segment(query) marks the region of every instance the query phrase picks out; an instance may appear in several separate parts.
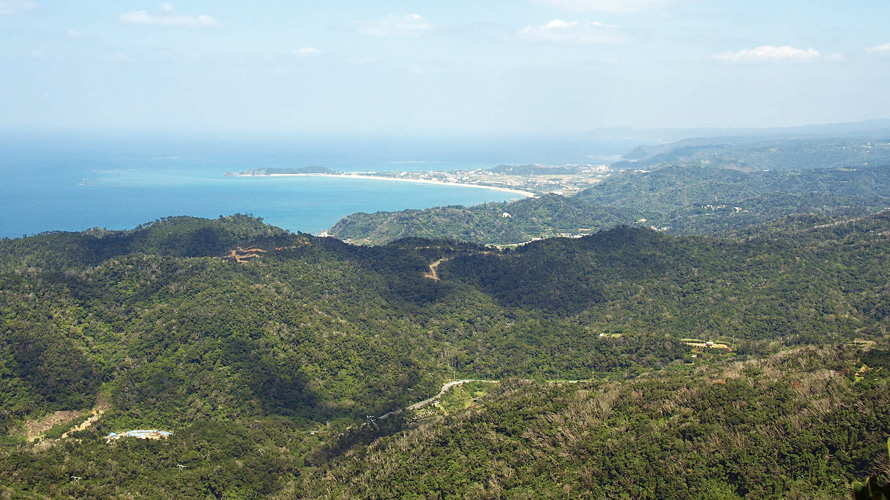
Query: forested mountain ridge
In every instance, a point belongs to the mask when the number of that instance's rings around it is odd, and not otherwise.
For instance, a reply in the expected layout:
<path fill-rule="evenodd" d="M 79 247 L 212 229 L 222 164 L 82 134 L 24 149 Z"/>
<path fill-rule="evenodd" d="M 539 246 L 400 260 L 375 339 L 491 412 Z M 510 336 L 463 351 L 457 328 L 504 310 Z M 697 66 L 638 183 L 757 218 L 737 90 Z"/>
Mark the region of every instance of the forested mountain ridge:
<path fill-rule="evenodd" d="M 449 207 L 396 212 L 360 213 L 347 216 L 328 231 L 331 236 L 363 244 L 380 244 L 407 236 L 459 239 L 484 244 L 509 245 L 562 234 L 583 234 L 621 224 L 637 224 L 661 228 L 673 234 L 708 234 L 735 229 L 794 214 L 815 214 L 825 217 L 844 218 L 862 215 L 890 207 L 890 165 L 861 168 L 834 168 L 795 170 L 742 170 L 688 163 L 684 164 L 665 164 L 651 170 L 628 169 L 609 176 L 602 182 L 567 199 L 554 194 L 508 203 L 494 203 L 468 207 Z"/>
<path fill-rule="evenodd" d="M 679 163 L 738 168 L 748 170 L 788 170 L 850 168 L 859 168 L 890 163 L 890 136 L 877 136 L 867 137 L 774 139 L 764 138 L 694 138 L 663 145 L 638 147 L 625 155 L 623 160 L 613 164 L 614 168 L 624 169 L 629 168 L 640 169 L 653 168 L 666 163 Z"/>
<path fill-rule="evenodd" d="M 608 207 L 598 207 L 578 198 L 569 198 L 553 194 L 547 194 L 537 198 L 530 198 L 508 203 L 488 203 L 470 207 L 452 206 L 394 212 L 356 213 L 338 221 L 327 233 L 331 236 L 359 244 L 381 244 L 407 237 L 447 238 L 484 244 L 510 244 L 528 241 L 543 235 L 554 236 L 564 233 L 577 233 L 580 227 L 590 232 L 615 226 L 623 222 L 629 222 L 630 216 L 619 209 Z"/>
<path fill-rule="evenodd" d="M 569 384 L 545 384 L 514 380 L 498 385 L 471 410 L 422 423 L 412 429 L 374 442 L 311 472 L 304 481 L 309 496 L 323 498 L 394 498 L 434 496 L 449 498 L 699 498 L 706 499 L 774 498 L 849 499 L 850 481 L 858 477 L 847 472 L 866 462 L 885 478 L 889 468 L 884 457 L 890 404 L 887 351 L 873 351 L 857 360 L 857 352 L 848 348 L 799 348 L 762 359 L 693 369 L 686 373 L 663 372 L 625 382 L 594 381 Z M 858 366 L 869 367 L 859 377 L 850 373 Z M 873 426 L 884 430 L 876 434 L 866 430 Z"/>
<path fill-rule="evenodd" d="M 245 497 L 255 494 L 322 494 L 313 472 L 328 467 L 363 467 L 354 446 L 414 425 L 398 416 L 370 425 L 367 420 L 433 395 L 448 378 L 592 379 L 625 380 L 661 369 L 676 374 L 736 356 L 752 358 L 799 344 L 845 345 L 858 338 L 884 343 L 888 324 L 890 211 L 839 223 L 793 220 L 754 235 L 740 234 L 726 238 L 673 236 L 637 227 L 620 227 L 579 239 L 550 239 L 506 251 L 447 240 L 403 239 L 381 247 L 351 246 L 334 239 L 287 233 L 244 215 L 217 219 L 171 218 L 126 232 L 53 233 L 0 242 L 0 432 L 0 482 L 16 491 L 46 496 Z M 47 437 L 42 448 L 21 440 L 22 426 L 58 411 L 87 411 L 96 405 L 105 411 L 96 424 L 59 442 Z M 168 441 L 106 444 L 103 435 L 133 428 L 158 428 L 174 432 Z M 865 476 L 871 461 L 841 461 L 820 477 L 838 491 L 841 476 Z M 872 444 L 888 431 L 886 420 L 876 417 L 868 425 L 851 421 L 861 438 Z M 727 342 L 734 352 L 692 347 L 686 337 Z M 857 349 L 850 347 L 836 370 L 856 370 Z M 740 493 L 739 481 L 729 476 L 719 484 Z M 233 250 L 256 255 L 239 263 L 229 256 Z M 597 478 L 601 488 L 614 488 L 618 477 Z M 776 458 L 781 471 L 795 462 Z M 438 261 L 438 281 L 427 277 Z M 471 445 L 486 449 L 493 444 L 483 440 Z M 856 393 L 877 405 L 872 393 Z M 161 482 L 172 473 L 183 480 Z M 790 414 L 779 408 L 771 416 Z"/>
<path fill-rule="evenodd" d="M 282 246 L 295 241 L 306 241 L 280 228 L 263 224 L 261 220 L 242 214 L 238 214 L 213 220 L 182 216 L 165 218 L 124 231 L 111 231 L 97 227 L 83 232 L 48 232 L 32 238 L 0 239 L 3 258 L 0 262 L 0 271 L 20 270 L 30 267 L 59 270 L 71 267 L 95 265 L 111 258 L 133 254 L 145 254 L 178 257 L 220 256 L 240 245 Z"/>

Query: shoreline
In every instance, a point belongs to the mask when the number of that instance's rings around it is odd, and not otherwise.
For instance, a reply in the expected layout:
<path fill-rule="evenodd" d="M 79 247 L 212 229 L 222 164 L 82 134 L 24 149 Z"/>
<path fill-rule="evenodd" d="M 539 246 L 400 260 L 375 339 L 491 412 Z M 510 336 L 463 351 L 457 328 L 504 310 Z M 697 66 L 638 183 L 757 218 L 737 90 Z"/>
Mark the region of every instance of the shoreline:
<path fill-rule="evenodd" d="M 235 177 L 290 177 L 303 176 L 326 177 L 358 179 L 367 179 L 389 181 L 396 181 L 429 184 L 440 186 L 450 186 L 476 188 L 492 190 L 515 194 L 528 198 L 539 196 L 535 193 L 524 190 L 478 184 L 473 184 L 446 182 L 436 180 L 401 178 L 395 177 L 377 176 L 362 174 L 332 174 L 310 173 L 295 173 L 293 174 L 277 174 L 255 175 L 248 175 L 236 174 Z"/>

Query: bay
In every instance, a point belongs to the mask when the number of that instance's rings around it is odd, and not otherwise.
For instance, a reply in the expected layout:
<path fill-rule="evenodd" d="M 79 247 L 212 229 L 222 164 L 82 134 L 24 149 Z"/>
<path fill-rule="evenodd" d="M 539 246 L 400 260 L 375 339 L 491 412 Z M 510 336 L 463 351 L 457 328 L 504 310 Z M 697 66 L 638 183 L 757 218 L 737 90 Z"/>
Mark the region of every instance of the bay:
<path fill-rule="evenodd" d="M 385 159 L 368 153 L 369 161 L 359 160 L 360 152 L 341 153 L 336 150 L 306 154 L 290 149 L 272 150 L 264 145 L 211 148 L 158 147 L 149 143 L 130 144 L 110 143 L 48 143 L 32 140 L 18 143 L 4 143 L 0 157 L 0 237 L 17 237 L 48 231 L 80 231 L 93 227 L 125 229 L 166 216 L 184 215 L 211 217 L 236 213 L 247 213 L 261 217 L 268 223 L 291 230 L 317 234 L 329 228 L 341 218 L 352 213 L 425 208 L 444 205 L 473 205 L 486 202 L 516 199 L 519 195 L 489 189 L 392 181 L 310 176 L 282 177 L 225 177 L 226 173 L 264 167 L 298 167 L 317 163 L 342 171 L 408 171 L 450 170 L 493 166 L 489 163 L 460 160 Z"/>

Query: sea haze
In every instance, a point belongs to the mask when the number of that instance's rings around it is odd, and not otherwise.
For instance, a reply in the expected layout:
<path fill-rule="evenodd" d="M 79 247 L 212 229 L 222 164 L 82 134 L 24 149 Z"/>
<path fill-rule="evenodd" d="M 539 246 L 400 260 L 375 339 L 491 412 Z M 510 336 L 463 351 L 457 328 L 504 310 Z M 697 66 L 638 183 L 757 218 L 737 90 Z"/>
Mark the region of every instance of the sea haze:
<path fill-rule="evenodd" d="M 198 141 L 158 138 L 96 138 L 15 136 L 7 135 L 0 142 L 0 209 L 0 237 L 14 237 L 54 230 L 79 231 L 93 227 L 123 229 L 174 214 L 207 217 L 246 212 L 264 218 L 267 222 L 294 231 L 318 233 L 332 226 L 337 220 L 352 213 L 452 205 L 468 205 L 513 199 L 518 195 L 494 190 L 390 181 L 311 177 L 225 177 L 225 173 L 265 167 L 297 167 L 319 165 L 342 171 L 411 171 L 486 168 L 501 163 L 519 163 L 522 156 L 538 162 L 579 160 L 600 155 L 614 154 L 616 150 L 578 146 L 576 153 L 560 144 L 499 141 L 413 141 L 378 143 L 371 140 L 281 141 L 262 139 L 235 141 L 202 139 Z M 561 148 L 562 153 L 547 152 Z"/>

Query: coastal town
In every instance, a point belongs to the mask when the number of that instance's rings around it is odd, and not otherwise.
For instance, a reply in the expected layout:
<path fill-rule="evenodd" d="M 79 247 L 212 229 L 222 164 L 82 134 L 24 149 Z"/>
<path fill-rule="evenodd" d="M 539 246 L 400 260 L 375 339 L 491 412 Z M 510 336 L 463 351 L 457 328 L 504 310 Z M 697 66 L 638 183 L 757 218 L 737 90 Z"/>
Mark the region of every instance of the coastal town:
<path fill-rule="evenodd" d="M 342 172 L 329 169 L 325 167 L 311 166 L 296 168 L 257 168 L 238 173 L 230 172 L 224 175 L 231 177 L 275 176 L 330 176 L 354 178 L 380 179 L 455 185 L 503 190 L 520 194 L 527 197 L 550 193 L 568 196 L 596 185 L 614 171 L 607 165 L 579 164 L 553 165 L 501 165 L 486 169 L 473 169 L 452 171 L 350 172 Z"/>

